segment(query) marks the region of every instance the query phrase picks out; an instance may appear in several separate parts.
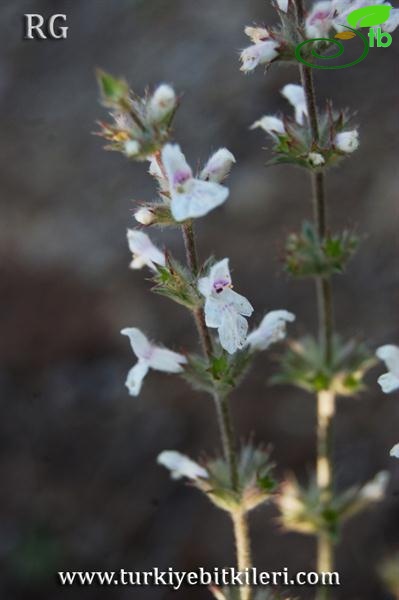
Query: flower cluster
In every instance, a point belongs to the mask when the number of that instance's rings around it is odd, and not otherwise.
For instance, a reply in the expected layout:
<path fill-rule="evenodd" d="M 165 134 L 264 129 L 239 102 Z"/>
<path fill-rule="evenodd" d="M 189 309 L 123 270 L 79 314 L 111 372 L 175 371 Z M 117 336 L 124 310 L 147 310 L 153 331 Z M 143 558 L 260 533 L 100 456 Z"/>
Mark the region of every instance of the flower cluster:
<path fill-rule="evenodd" d="M 158 463 L 166 467 L 170 472 L 173 479 L 186 478 L 199 489 L 208 496 L 213 503 L 220 508 L 233 513 L 238 510 L 248 512 L 270 499 L 276 488 L 276 483 L 272 474 L 274 465 L 270 461 L 270 452 L 261 447 L 257 448 L 250 444 L 241 447 L 238 462 L 238 487 L 233 488 L 230 477 L 229 466 L 224 458 L 208 459 L 203 465 L 193 461 L 186 456 L 176 451 L 168 450 L 162 452 L 158 457 Z"/>
<path fill-rule="evenodd" d="M 314 38 L 329 37 L 333 36 L 333 32 L 344 32 L 349 14 L 367 7 L 369 8 L 375 5 L 386 7 L 387 20 L 380 25 L 383 32 L 391 32 L 395 30 L 399 24 L 399 9 L 394 9 L 390 3 L 383 0 L 323 0 L 314 4 L 306 19 L 305 26 L 305 31 L 306 37 L 310 39 Z M 361 26 L 362 13 L 358 12 L 359 17 L 356 26 Z"/>
<path fill-rule="evenodd" d="M 344 521 L 361 511 L 384 499 L 389 480 L 389 474 L 385 471 L 380 471 L 373 479 L 362 486 L 354 487 L 340 494 L 333 495 L 327 505 L 322 498 L 322 492 L 313 481 L 308 488 L 303 487 L 293 478 L 288 479 L 282 484 L 276 500 L 281 513 L 281 523 L 285 529 L 299 532 L 305 534 L 313 534 L 322 531 L 334 538 L 338 535 L 340 526 Z"/>
<path fill-rule="evenodd" d="M 323 0 L 314 3 L 311 9 L 306 15 L 303 29 L 298 28 L 295 24 L 295 11 L 293 2 L 278 0 L 275 5 L 281 24 L 271 27 L 257 27 L 249 26 L 245 28 L 245 33 L 251 39 L 252 44 L 241 52 L 240 58 L 242 63 L 241 70 L 247 73 L 252 72 L 259 65 L 269 66 L 272 62 L 283 61 L 295 61 L 295 51 L 297 44 L 304 40 L 315 40 L 319 54 L 328 51 L 332 45 L 332 38 L 346 29 L 348 23 L 356 27 L 362 27 L 362 21 L 373 5 L 383 6 L 385 18 L 381 24 L 382 32 L 392 32 L 399 26 L 399 9 L 393 8 L 391 4 L 383 0 Z M 311 57 L 312 43 L 309 48 L 304 48 L 307 58 Z M 348 16 L 353 17 L 348 21 Z"/>
<path fill-rule="evenodd" d="M 253 307 L 245 297 L 233 291 L 228 258 L 212 264 L 208 261 L 197 273 L 193 273 L 173 258 L 167 250 L 162 250 L 154 244 L 148 234 L 138 229 L 128 229 L 127 238 L 132 257 L 130 267 L 134 269 L 149 268 L 153 275 L 153 291 L 168 297 L 193 311 L 204 310 L 206 327 L 217 330 L 219 345 L 211 364 L 206 366 L 194 356 L 185 356 L 152 344 L 138 328 L 127 328 L 121 332 L 128 336 L 138 361 L 129 373 L 126 383 L 131 395 L 138 396 L 144 378 L 150 368 L 171 373 L 183 373 L 187 378 L 196 380 L 195 386 L 211 391 L 216 388 L 224 389 L 240 379 L 244 372 L 250 356 L 257 350 L 262 350 L 285 337 L 285 323 L 294 320 L 294 315 L 286 311 L 273 311 L 265 317 L 259 328 L 249 334 L 247 318 L 253 314 Z M 221 148 L 212 154 L 206 163 L 195 174 L 189 165 L 179 145 L 170 142 L 170 127 L 177 105 L 177 95 L 170 85 L 162 84 L 151 94 L 147 94 L 142 98 L 130 91 L 126 82 L 101 71 L 98 76 L 103 105 L 111 110 L 114 124 L 102 124 L 102 135 L 109 141 L 111 148 L 122 152 L 135 160 L 149 160 L 149 173 L 157 183 L 158 198 L 155 202 L 141 204 L 134 213 L 136 221 L 143 226 L 191 226 L 192 220 L 204 216 L 224 203 L 230 194 L 224 182 L 235 162 L 235 156 L 226 148 Z M 226 359 L 224 352 L 232 356 L 241 351 L 239 359 Z M 279 10 L 287 10 L 287 4 L 282 2 Z"/>
<path fill-rule="evenodd" d="M 319 138 L 316 142 L 311 134 L 307 120 L 307 105 L 303 87 L 296 84 L 286 84 L 280 92 L 294 108 L 294 118 L 271 115 L 264 115 L 252 125 L 252 129 L 259 128 L 266 132 L 272 139 L 275 158 L 270 162 L 275 163 L 291 163 L 311 169 L 319 170 L 336 164 L 343 157 L 355 151 L 359 147 L 358 133 L 357 129 L 347 129 L 349 121 L 349 115 L 345 112 L 335 113 L 329 104 L 320 119 L 320 127 Z"/>
<path fill-rule="evenodd" d="M 167 84 L 160 84 L 152 94 L 147 93 L 143 98 L 129 90 L 128 84 L 122 79 L 118 79 L 102 71 L 98 71 L 98 78 L 103 104 L 111 110 L 112 123 L 106 123 L 100 122 L 101 129 L 98 135 L 105 138 L 108 142 L 107 149 L 122 152 L 126 157 L 138 160 L 144 160 L 150 156 L 168 139 L 173 118 L 178 105 L 178 100 L 172 87 Z"/>

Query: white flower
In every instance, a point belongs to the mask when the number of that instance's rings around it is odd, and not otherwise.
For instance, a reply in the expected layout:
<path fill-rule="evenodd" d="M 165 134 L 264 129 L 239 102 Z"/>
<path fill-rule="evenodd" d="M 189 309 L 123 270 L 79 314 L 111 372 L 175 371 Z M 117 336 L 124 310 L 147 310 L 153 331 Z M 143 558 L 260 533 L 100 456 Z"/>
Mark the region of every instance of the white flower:
<path fill-rule="evenodd" d="M 333 25 L 333 12 L 332 3 L 328 0 L 324 0 L 315 4 L 306 19 L 305 26 L 305 30 L 307 38 L 314 39 L 312 38 L 326 37 Z"/>
<path fill-rule="evenodd" d="M 247 299 L 232 290 L 232 283 L 227 258 L 218 262 L 211 268 L 208 276 L 200 279 L 198 288 L 202 295 L 206 298 L 205 305 L 205 317 L 207 326 L 213 328 L 217 328 L 221 345 L 225 350 L 231 354 L 244 346 L 248 328 L 248 324 L 245 318 L 251 316 L 253 309 L 251 305 Z"/>
<path fill-rule="evenodd" d="M 171 211 L 173 216 L 176 221 L 180 222 L 190 218 L 200 217 L 205 215 L 212 210 L 223 203 L 227 199 L 229 192 L 227 188 L 217 183 L 210 181 L 204 181 L 194 178 L 191 169 L 187 163 L 185 158 L 178 145 L 166 144 L 162 151 L 162 160 L 168 180 L 171 199 Z"/>
<path fill-rule="evenodd" d="M 169 115 L 170 115 L 176 106 L 176 96 L 172 87 L 167 84 L 160 84 L 155 91 L 148 103 L 147 112 L 148 117 L 151 122 L 161 122 Z"/>
<path fill-rule="evenodd" d="M 236 161 L 234 156 L 227 148 L 221 148 L 213 154 L 208 160 L 200 175 L 201 180 L 221 183 L 228 175 L 232 166 Z"/>
<path fill-rule="evenodd" d="M 267 313 L 261 322 L 258 328 L 251 332 L 248 336 L 246 341 L 246 345 L 249 345 L 252 351 L 259 351 L 266 350 L 271 345 L 285 338 L 286 334 L 286 323 L 295 321 L 295 315 L 285 310 L 276 310 Z"/>
<path fill-rule="evenodd" d="M 311 165 L 315 167 L 321 166 L 325 164 L 325 160 L 323 156 L 319 153 L 315 152 L 312 152 L 308 154 L 308 159 Z"/>
<path fill-rule="evenodd" d="M 136 221 L 145 226 L 152 224 L 154 221 L 154 213 L 150 209 L 143 207 L 137 210 L 134 214 Z"/>
<path fill-rule="evenodd" d="M 183 477 L 186 477 L 191 480 L 195 480 L 199 478 L 208 478 L 208 474 L 206 470 L 197 463 L 193 461 L 185 455 L 176 451 L 166 450 L 159 454 L 157 458 L 158 464 L 162 465 L 171 471 L 171 477 L 174 479 L 179 479 Z"/>
<path fill-rule="evenodd" d="M 303 87 L 299 85 L 293 84 L 287 84 L 281 91 L 282 95 L 288 100 L 295 110 L 295 119 L 298 124 L 303 125 L 304 117 L 307 116 L 307 108 L 305 94 Z"/>
<path fill-rule="evenodd" d="M 345 153 L 351 153 L 355 151 L 359 146 L 359 135 L 357 130 L 353 130 L 349 131 L 343 132 L 337 134 L 335 138 L 335 146 L 341 151 Z"/>
<path fill-rule="evenodd" d="M 399 458 L 399 443 L 398 443 L 392 447 L 390 451 L 390 456 L 392 457 Z"/>
<path fill-rule="evenodd" d="M 378 382 L 384 393 L 389 393 L 399 389 L 399 347 L 392 345 L 385 345 L 378 348 L 376 354 L 379 359 L 385 362 L 388 372 L 388 373 L 382 375 L 378 378 Z"/>
<path fill-rule="evenodd" d="M 140 144 L 135 140 L 129 140 L 124 143 L 124 151 L 127 157 L 132 157 L 137 155 L 140 151 Z"/>
<path fill-rule="evenodd" d="M 389 473 L 386 471 L 381 471 L 369 482 L 364 485 L 360 490 L 359 495 L 361 499 L 368 501 L 376 502 L 382 500 L 385 494 L 389 481 Z"/>
<path fill-rule="evenodd" d="M 262 129 L 270 135 L 274 136 L 276 134 L 283 135 L 286 133 L 284 124 L 282 120 L 274 116 L 270 115 L 266 115 L 252 124 L 251 129 L 260 128 Z"/>
<path fill-rule="evenodd" d="M 286 13 L 288 9 L 289 0 L 276 0 L 278 6 L 281 11 Z"/>
<path fill-rule="evenodd" d="M 120 333 L 129 337 L 132 349 L 138 360 L 136 364 L 129 372 L 125 383 L 130 395 L 135 396 L 139 395 L 142 385 L 142 381 L 150 368 L 163 372 L 174 373 L 179 373 L 183 370 L 181 365 L 186 364 L 187 360 L 184 356 L 164 348 L 153 345 L 141 331 L 137 328 L 125 328 Z"/>
<path fill-rule="evenodd" d="M 251 40 L 254 44 L 256 44 L 267 40 L 270 36 L 270 34 L 268 30 L 264 27 L 255 27 L 247 26 L 245 29 L 245 33 Z"/>
<path fill-rule="evenodd" d="M 279 44 L 273 41 L 269 40 L 263 42 L 257 43 L 243 50 L 241 53 L 240 59 L 242 63 L 241 70 L 242 71 L 247 73 L 255 69 L 259 65 L 264 64 L 268 64 L 278 56 L 278 52 Z"/>
<path fill-rule="evenodd" d="M 129 248 L 133 255 L 133 259 L 130 265 L 130 268 L 135 269 L 140 269 L 145 266 L 147 266 L 153 270 L 156 270 L 155 263 L 161 266 L 165 266 L 165 256 L 152 242 L 148 235 L 141 231 L 128 229 L 127 232 L 127 236 Z"/>

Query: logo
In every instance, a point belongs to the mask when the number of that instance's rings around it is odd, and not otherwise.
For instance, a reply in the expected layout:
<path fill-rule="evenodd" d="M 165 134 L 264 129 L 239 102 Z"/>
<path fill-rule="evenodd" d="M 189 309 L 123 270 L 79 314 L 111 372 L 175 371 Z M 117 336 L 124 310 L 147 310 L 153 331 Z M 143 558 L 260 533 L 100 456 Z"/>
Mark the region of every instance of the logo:
<path fill-rule="evenodd" d="M 392 7 L 388 5 L 376 5 L 372 6 L 368 6 L 352 11 L 347 17 L 348 26 L 342 25 L 347 30 L 336 34 L 335 38 L 317 38 L 306 40 L 301 43 L 296 47 L 295 54 L 298 61 L 311 68 L 324 69 L 341 69 L 353 66 L 364 60 L 368 55 L 370 48 L 376 47 L 385 48 L 391 45 L 392 41 L 392 37 L 389 33 L 383 32 L 379 26 L 386 22 L 389 18 Z M 344 50 L 344 46 L 341 41 L 351 39 L 357 36 L 362 40 L 363 46 L 363 51 L 360 57 L 349 63 L 342 65 L 334 65 L 316 64 L 307 60 L 303 57 L 302 52 L 303 48 L 308 44 L 312 44 L 315 42 L 327 42 L 335 45 L 338 49 L 335 53 L 327 56 L 321 54 L 313 47 L 310 54 L 314 58 L 324 60 L 329 60 L 337 58 L 343 54 Z M 369 31 L 367 36 L 360 32 L 359 28 L 369 27 Z"/>
<path fill-rule="evenodd" d="M 58 22 L 66 22 L 67 18 L 65 14 L 57 14 L 53 15 L 46 20 L 41 14 L 24 14 L 24 40 L 35 40 L 33 39 L 41 40 L 51 39 L 55 40 L 67 38 L 68 26 L 59 26 Z"/>

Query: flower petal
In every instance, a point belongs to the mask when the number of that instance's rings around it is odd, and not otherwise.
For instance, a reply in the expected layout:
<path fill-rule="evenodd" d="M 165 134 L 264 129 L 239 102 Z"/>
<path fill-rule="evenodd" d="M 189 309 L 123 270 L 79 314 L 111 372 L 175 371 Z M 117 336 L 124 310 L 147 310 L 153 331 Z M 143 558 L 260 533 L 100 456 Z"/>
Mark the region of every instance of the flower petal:
<path fill-rule="evenodd" d="M 127 229 L 127 236 L 129 248 L 133 254 L 135 259 L 138 258 L 139 260 L 133 263 L 133 268 L 139 268 L 139 265 L 143 266 L 144 264 L 155 270 L 155 266 L 154 263 L 163 266 L 165 265 L 165 256 L 153 243 L 147 234 L 139 230 Z"/>
<path fill-rule="evenodd" d="M 388 471 L 382 471 L 377 473 L 373 479 L 365 484 L 360 490 L 359 494 L 362 499 L 373 502 L 381 501 L 385 495 L 386 490 L 389 482 L 390 477 Z"/>
<path fill-rule="evenodd" d="M 272 115 L 266 115 L 251 125 L 251 129 L 260 128 L 262 129 L 270 135 L 278 134 L 283 135 L 286 133 L 284 124 L 282 120 Z"/>
<path fill-rule="evenodd" d="M 143 380 L 149 370 L 149 366 L 147 362 L 143 360 L 139 360 L 136 364 L 128 373 L 127 378 L 125 384 L 128 389 L 131 396 L 138 396 L 140 392 L 142 385 Z"/>
<path fill-rule="evenodd" d="M 153 369 L 164 372 L 174 373 L 178 373 L 183 371 L 182 365 L 187 363 L 186 357 L 178 353 L 172 351 L 168 349 L 164 348 L 154 347 L 151 356 L 149 360 L 149 366 Z"/>
<path fill-rule="evenodd" d="M 229 260 L 230 259 L 226 258 L 219 261 L 212 266 L 209 273 L 209 278 L 211 282 L 212 287 L 212 291 L 214 291 L 214 284 L 220 281 L 225 282 L 225 286 L 231 285 L 232 281 L 229 266 Z"/>
<path fill-rule="evenodd" d="M 232 166 L 236 161 L 234 156 L 227 148 L 221 148 L 211 156 L 207 162 L 200 175 L 200 180 L 209 181 L 220 183 L 226 178 L 230 171 Z"/>
<path fill-rule="evenodd" d="M 242 348 L 244 345 L 248 329 L 248 324 L 245 318 L 238 314 L 233 310 L 224 310 L 221 325 L 218 330 L 220 342 L 223 348 L 230 354 L 234 354 L 237 350 Z"/>
<path fill-rule="evenodd" d="M 397 443 L 391 448 L 390 452 L 390 456 L 397 458 L 399 458 L 399 443 Z"/>
<path fill-rule="evenodd" d="M 207 327 L 216 328 L 220 326 L 222 322 L 223 310 L 224 303 L 218 298 L 208 297 L 205 303 L 204 311 L 205 313 L 205 319 Z"/>
<path fill-rule="evenodd" d="M 162 151 L 162 160 L 171 190 L 174 190 L 192 178 L 192 173 L 191 169 L 186 161 L 185 157 L 181 150 L 179 145 L 166 144 Z"/>
<path fill-rule="evenodd" d="M 380 376 L 377 381 L 381 388 L 384 393 L 390 393 L 399 389 L 399 378 L 391 373 L 387 373 Z"/>
<path fill-rule="evenodd" d="M 171 471 L 171 477 L 174 479 L 179 479 L 183 477 L 186 477 L 192 480 L 196 480 L 198 478 L 208 478 L 208 472 L 198 464 L 183 454 L 176 451 L 168 450 L 164 450 L 157 458 L 157 462 Z"/>
<path fill-rule="evenodd" d="M 288 9 L 289 0 L 276 0 L 278 7 L 282 12 L 286 13 Z"/>
<path fill-rule="evenodd" d="M 268 64 L 278 56 L 278 52 L 279 44 L 273 41 L 268 40 L 263 42 L 257 43 L 243 50 L 241 53 L 240 59 L 242 63 L 241 70 L 242 71 L 247 73 L 255 69 L 259 64 Z"/>
<path fill-rule="evenodd" d="M 203 216 L 223 203 L 227 198 L 229 194 L 229 189 L 217 183 L 193 179 L 185 185 L 185 190 L 181 193 L 176 192 L 172 194 L 171 207 L 171 211 L 173 216 L 176 221 L 180 222 L 190 218 L 197 218 Z"/>
<path fill-rule="evenodd" d="M 243 295 L 239 294 L 234 291 L 230 289 L 225 289 L 222 294 L 223 303 L 227 303 L 234 307 L 235 310 L 240 314 L 248 317 L 252 315 L 254 309 L 250 303 Z"/>
<path fill-rule="evenodd" d="M 399 379 L 399 347 L 391 344 L 387 344 L 378 348 L 376 352 L 377 357 L 384 362 L 389 371 L 393 373 Z"/>
<path fill-rule="evenodd" d="M 137 328 L 125 328 L 121 330 L 121 334 L 128 336 L 131 344 L 132 349 L 134 353 L 138 359 L 148 359 L 152 351 L 153 346 L 152 345 L 144 334 Z"/>
<path fill-rule="evenodd" d="M 286 322 L 291 322 L 295 320 L 295 315 L 285 310 L 275 310 L 266 314 L 258 328 L 249 334 L 247 339 L 247 343 L 253 351 L 260 351 L 265 350 L 272 344 L 284 339 L 286 335 Z"/>
<path fill-rule="evenodd" d="M 295 119 L 298 124 L 302 125 L 304 121 L 304 117 L 307 116 L 307 108 L 305 94 L 303 87 L 301 85 L 291 84 L 286 84 L 281 91 L 282 95 L 284 96 L 295 109 Z"/>

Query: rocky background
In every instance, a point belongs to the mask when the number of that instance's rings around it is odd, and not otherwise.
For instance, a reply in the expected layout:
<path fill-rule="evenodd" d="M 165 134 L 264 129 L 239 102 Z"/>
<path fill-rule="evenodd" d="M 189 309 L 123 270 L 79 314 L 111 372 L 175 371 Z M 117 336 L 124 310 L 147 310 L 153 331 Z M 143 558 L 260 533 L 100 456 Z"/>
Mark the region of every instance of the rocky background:
<path fill-rule="evenodd" d="M 175 132 L 192 165 L 223 144 L 238 157 L 230 181 L 231 197 L 224 207 L 198 223 L 198 240 L 202 255 L 230 256 L 237 288 L 254 302 L 258 320 L 265 310 L 284 307 L 298 314 L 292 334 L 314 330 L 316 318 L 313 285 L 288 280 L 280 268 L 284 238 L 311 214 L 307 174 L 289 167 L 265 168 L 269 154 L 263 134 L 248 127 L 259 116 L 288 108 L 278 92 L 285 83 L 299 81 L 295 66 L 244 76 L 239 71 L 238 52 L 246 43 L 243 26 L 275 19 L 270 3 L 264 0 L 79 0 L 3 0 L 0 9 L 0 164 L 2 215 L 0 223 L 0 385 L 1 391 L 0 596 L 9 600 L 83 598 L 167 600 L 172 597 L 200 600 L 210 597 L 206 589 L 190 588 L 175 593 L 163 588 L 61 588 L 54 577 L 57 570 L 143 570 L 154 566 L 184 569 L 231 565 L 233 560 L 231 532 L 227 518 L 191 487 L 174 483 L 156 463 L 156 454 L 168 447 L 196 456 L 202 451 L 213 452 L 219 446 L 213 408 L 206 396 L 194 394 L 180 380 L 152 372 L 139 399 L 129 398 L 123 380 L 134 360 L 126 339 L 119 335 L 121 327 L 137 325 L 168 346 L 194 348 L 197 343 L 190 316 L 173 303 L 149 293 L 145 273 L 129 271 L 125 229 L 135 224 L 131 215 L 136 201 L 151 199 L 155 189 L 144 167 L 102 150 L 101 140 L 90 135 L 103 111 L 98 105 L 94 69 L 98 66 L 126 76 L 140 94 L 148 83 L 171 82 L 184 94 Z M 316 73 L 320 103 L 331 96 L 337 106 L 355 108 L 361 128 L 361 149 L 327 178 L 332 228 L 355 227 L 363 241 L 346 274 L 335 281 L 336 320 L 342 334 L 367 338 L 371 346 L 398 341 L 398 116 L 399 32 L 390 48 L 372 50 L 367 60 L 351 69 Z M 369 390 L 356 400 L 340 399 L 336 431 L 337 484 L 344 487 L 370 479 L 379 469 L 388 468 L 393 476 L 387 499 L 376 509 L 357 517 L 345 530 L 337 561 L 343 584 L 336 594 L 339 600 L 389 600 L 375 572 L 380 561 L 399 547 L 399 464 L 388 457 L 388 450 L 399 438 L 399 403 L 397 395 L 383 396 L 376 383 L 381 364 L 369 376 Z M 310 475 L 314 460 L 315 399 L 289 387 L 270 388 L 266 380 L 275 370 L 272 356 L 263 354 L 246 385 L 234 396 L 234 412 L 241 436 L 272 443 L 280 474 L 293 470 L 300 478 Z M 304 570 L 313 568 L 314 547 L 311 538 L 278 532 L 275 509 L 266 506 L 250 519 L 258 568 Z M 22 41 L 22 14 L 32 12 L 68 14 L 68 41 Z M 181 257 L 183 244 L 174 232 L 162 232 L 157 239 Z M 312 590 L 300 590 L 301 599 L 314 597 Z"/>

